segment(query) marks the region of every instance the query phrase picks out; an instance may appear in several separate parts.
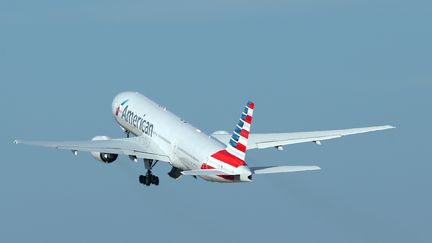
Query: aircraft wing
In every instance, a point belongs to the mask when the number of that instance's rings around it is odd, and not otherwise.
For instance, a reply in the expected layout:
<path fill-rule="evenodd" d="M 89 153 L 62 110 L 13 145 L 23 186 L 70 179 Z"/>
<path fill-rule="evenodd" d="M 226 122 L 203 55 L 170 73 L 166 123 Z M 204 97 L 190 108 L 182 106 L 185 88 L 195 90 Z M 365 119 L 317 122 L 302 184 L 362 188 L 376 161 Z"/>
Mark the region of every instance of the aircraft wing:
<path fill-rule="evenodd" d="M 120 154 L 134 156 L 141 158 L 165 161 L 170 162 L 169 156 L 167 156 L 157 145 L 147 142 L 149 141 L 140 137 L 132 137 L 130 138 L 86 141 L 64 142 L 36 141 L 31 141 L 15 140 L 14 143 L 17 144 L 24 144 L 44 147 L 60 149 L 65 150 L 69 150 L 75 152 L 79 151 L 88 152 L 96 152 L 105 153 Z"/>
<path fill-rule="evenodd" d="M 378 131 L 382 130 L 391 129 L 395 127 L 387 125 L 385 126 L 379 126 L 369 127 L 338 130 L 307 132 L 283 133 L 254 134 L 250 134 L 248 143 L 247 150 L 254 149 L 261 149 L 273 147 L 277 147 L 287 145 L 300 143 L 313 142 L 320 144 L 320 141 L 338 138 L 349 135 Z M 216 133 L 212 135 L 212 136 L 224 144 L 228 144 L 232 135 Z"/>

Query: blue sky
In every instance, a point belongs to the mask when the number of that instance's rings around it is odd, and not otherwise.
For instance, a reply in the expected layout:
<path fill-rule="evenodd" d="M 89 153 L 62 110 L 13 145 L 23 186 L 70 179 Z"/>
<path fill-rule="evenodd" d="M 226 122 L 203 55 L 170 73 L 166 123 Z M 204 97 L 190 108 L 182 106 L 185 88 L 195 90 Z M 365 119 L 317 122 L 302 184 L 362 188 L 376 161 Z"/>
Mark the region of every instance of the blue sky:
<path fill-rule="evenodd" d="M 430 111 L 432 100 L 432 54 L 431 3 L 427 1 L 315 1 L 75 1 L 66 3 L 57 1 L 0 1 L 0 74 L 3 110 L 1 125 L 2 162 L 0 166 L 0 242 L 109 242 L 130 241 L 231 242 L 431 242 L 430 228 L 432 215 L 430 141 L 432 117 Z M 253 100 L 256 104 L 253 132 L 281 132 L 332 129 L 389 124 L 399 127 L 394 130 L 324 142 L 322 146 L 306 144 L 288 146 L 283 152 L 272 150 L 250 151 L 247 162 L 252 165 L 315 164 L 324 168 L 318 172 L 256 177 L 252 184 L 222 185 L 186 178 L 176 182 L 168 177 L 169 166 L 162 164 L 154 170 L 161 180 L 161 186 L 147 188 L 138 184 L 138 177 L 144 170 L 143 165 L 134 163 L 123 157 L 108 166 L 93 160 L 87 153 L 74 157 L 70 152 L 12 145 L 14 138 L 58 140 L 91 139 L 95 135 L 123 136 L 111 114 L 111 100 L 118 92 L 136 90 L 155 100 L 207 133 L 219 130 L 232 130 L 246 101 Z"/>

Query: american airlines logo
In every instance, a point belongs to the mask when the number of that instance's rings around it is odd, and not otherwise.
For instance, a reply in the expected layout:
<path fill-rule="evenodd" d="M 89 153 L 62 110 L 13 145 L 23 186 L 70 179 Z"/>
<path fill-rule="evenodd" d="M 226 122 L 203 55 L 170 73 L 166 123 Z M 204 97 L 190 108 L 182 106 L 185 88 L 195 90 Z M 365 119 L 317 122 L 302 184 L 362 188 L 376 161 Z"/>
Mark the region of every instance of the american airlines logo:
<path fill-rule="evenodd" d="M 141 131 L 150 137 L 152 137 L 153 133 L 153 129 L 154 125 L 145 119 L 145 115 L 142 116 L 138 115 L 134 112 L 129 109 L 129 106 L 126 106 L 121 113 L 121 119 L 125 120 L 128 123 Z M 121 106 L 125 105 L 129 100 L 125 100 L 125 101 L 121 103 L 121 105 L 117 108 L 116 112 L 116 116 L 118 116 L 119 115 Z"/>
<path fill-rule="evenodd" d="M 125 105 L 129 100 L 130 99 L 127 99 L 124 101 L 117 107 L 115 115 L 118 116 L 120 111 L 121 106 Z"/>

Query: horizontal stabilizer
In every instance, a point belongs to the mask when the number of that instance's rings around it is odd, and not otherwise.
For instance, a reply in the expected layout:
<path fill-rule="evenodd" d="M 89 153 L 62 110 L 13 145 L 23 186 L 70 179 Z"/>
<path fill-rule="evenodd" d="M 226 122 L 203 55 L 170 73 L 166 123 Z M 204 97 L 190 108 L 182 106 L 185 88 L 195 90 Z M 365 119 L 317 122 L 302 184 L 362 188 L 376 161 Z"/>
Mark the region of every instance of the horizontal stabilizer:
<path fill-rule="evenodd" d="M 194 170 L 184 171 L 180 172 L 184 175 L 197 176 L 220 175 L 231 175 L 227 173 L 220 170 L 214 169 L 206 169 L 204 170 Z"/>
<path fill-rule="evenodd" d="M 321 141 L 339 138 L 350 135 L 372 132 L 390 129 L 394 128 L 393 126 L 388 125 L 384 126 L 381 126 L 358 128 L 338 130 L 308 132 L 280 133 L 252 134 L 249 135 L 247 150 L 254 149 L 262 149 L 275 147 L 277 148 L 282 146 L 301 143 L 314 142 L 320 145 L 320 141 Z M 229 144 L 230 139 L 230 135 L 222 133 L 215 133 L 211 135 L 219 141 L 225 144 Z"/>
<path fill-rule="evenodd" d="M 252 167 L 250 168 L 253 174 L 266 174 L 283 173 L 296 172 L 307 171 L 320 170 L 321 168 L 317 166 L 271 166 L 269 167 Z"/>

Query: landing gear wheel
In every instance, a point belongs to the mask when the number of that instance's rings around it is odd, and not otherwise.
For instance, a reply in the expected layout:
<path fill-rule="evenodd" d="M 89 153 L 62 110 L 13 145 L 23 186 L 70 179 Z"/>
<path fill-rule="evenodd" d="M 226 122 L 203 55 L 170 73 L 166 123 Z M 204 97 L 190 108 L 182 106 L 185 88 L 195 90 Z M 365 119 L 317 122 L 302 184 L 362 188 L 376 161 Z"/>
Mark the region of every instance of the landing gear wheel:
<path fill-rule="evenodd" d="M 144 159 L 144 163 L 145 167 L 147 170 L 147 172 L 145 176 L 144 175 L 140 175 L 139 178 L 139 182 L 144 185 L 149 186 L 153 184 L 157 186 L 158 184 L 159 186 L 159 178 L 156 176 L 152 174 L 152 168 L 156 165 L 158 161 L 156 161 Z"/>
<path fill-rule="evenodd" d="M 152 181 L 150 176 L 145 176 L 146 180 L 145 179 L 145 184 L 146 186 L 150 186 Z"/>
<path fill-rule="evenodd" d="M 157 186 L 159 185 L 159 178 L 157 176 L 153 176 L 152 181 L 153 184 Z"/>
<path fill-rule="evenodd" d="M 140 175 L 139 177 L 139 181 L 141 184 L 145 184 L 146 178 L 146 176 Z"/>

